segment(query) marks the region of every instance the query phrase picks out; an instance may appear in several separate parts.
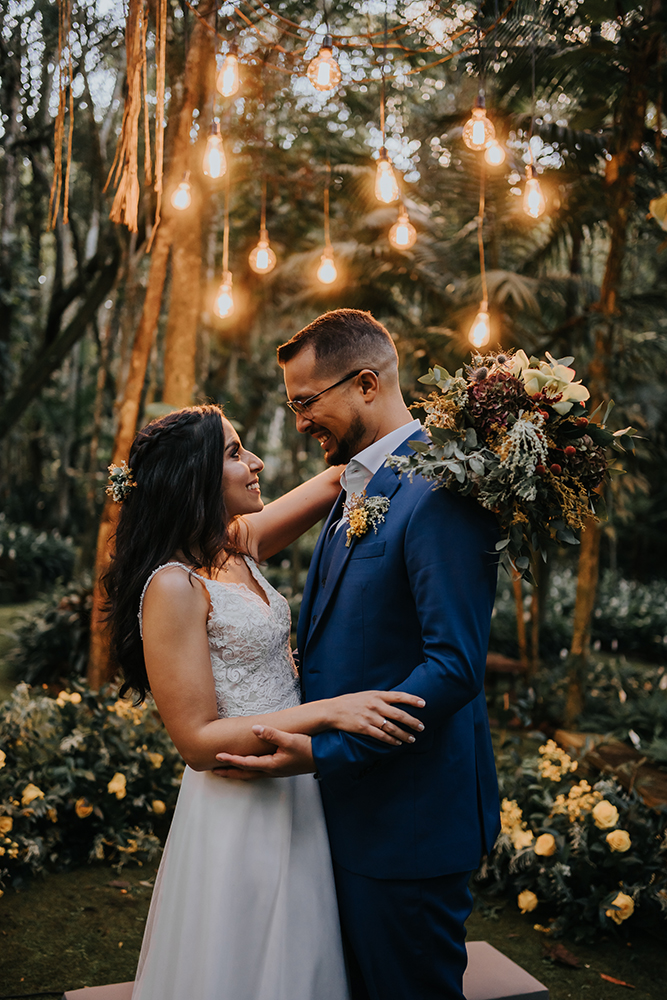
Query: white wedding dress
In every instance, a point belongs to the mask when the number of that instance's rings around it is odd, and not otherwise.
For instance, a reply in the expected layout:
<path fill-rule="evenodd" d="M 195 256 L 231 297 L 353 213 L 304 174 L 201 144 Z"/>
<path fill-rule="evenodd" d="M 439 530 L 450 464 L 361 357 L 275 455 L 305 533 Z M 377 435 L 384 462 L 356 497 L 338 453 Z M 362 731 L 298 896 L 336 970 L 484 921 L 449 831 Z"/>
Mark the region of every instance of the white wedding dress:
<path fill-rule="evenodd" d="M 245 782 L 228 780 L 186 767 L 171 827 L 155 884 L 131 1000 L 347 1000 L 348 995 L 329 847 L 317 782 L 309 775 Z M 253 715 L 292 707 L 300 703 L 299 686 L 289 645 L 290 615 L 288 603 L 263 578 L 251 559 L 246 560 L 269 604 L 247 586 L 200 578 L 209 591 L 211 606 L 207 628 L 219 717 Z"/>

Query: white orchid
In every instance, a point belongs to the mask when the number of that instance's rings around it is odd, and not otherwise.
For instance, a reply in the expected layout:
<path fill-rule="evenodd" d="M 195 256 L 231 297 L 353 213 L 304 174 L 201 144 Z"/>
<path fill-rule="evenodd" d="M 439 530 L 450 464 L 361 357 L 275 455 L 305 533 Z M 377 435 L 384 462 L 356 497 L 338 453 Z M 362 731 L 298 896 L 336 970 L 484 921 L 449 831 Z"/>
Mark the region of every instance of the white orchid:
<path fill-rule="evenodd" d="M 538 368 L 524 367 L 520 372 L 527 394 L 533 396 L 542 393 L 555 411 L 562 416 L 568 413 L 575 402 L 583 402 L 589 398 L 589 390 L 579 381 L 574 381 L 576 373 L 574 369 L 558 362 L 547 352 L 548 362 L 540 362 Z M 526 355 L 520 350 L 512 359 L 513 362 L 521 354 Z"/>

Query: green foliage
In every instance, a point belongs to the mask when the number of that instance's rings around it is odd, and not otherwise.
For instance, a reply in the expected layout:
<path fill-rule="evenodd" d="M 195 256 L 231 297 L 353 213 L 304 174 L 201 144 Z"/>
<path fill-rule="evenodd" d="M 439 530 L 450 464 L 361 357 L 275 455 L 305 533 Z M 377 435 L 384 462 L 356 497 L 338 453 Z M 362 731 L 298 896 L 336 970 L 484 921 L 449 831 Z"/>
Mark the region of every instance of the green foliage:
<path fill-rule="evenodd" d="M 667 871 L 665 865 L 667 810 L 649 809 L 635 793 L 628 794 L 613 780 L 601 780 L 591 788 L 586 781 L 578 781 L 570 758 L 552 743 L 540 748 L 540 757 L 519 759 L 515 754 L 507 754 L 500 774 L 503 828 L 495 846 L 475 878 L 486 899 L 505 895 L 514 899 L 552 938 L 567 934 L 578 940 L 591 940 L 611 934 L 624 938 L 631 929 L 641 929 L 667 936 Z"/>
<path fill-rule="evenodd" d="M 72 575 L 75 559 L 75 552 L 70 539 L 62 539 L 57 531 L 43 531 L 39 533 L 30 526 L 15 524 L 7 520 L 4 514 L 0 512 L 0 602 L 19 602 L 34 598 L 43 590 L 51 586 L 58 580 L 67 584 Z"/>
<path fill-rule="evenodd" d="M 93 859 L 112 859 L 120 864 L 153 859 L 159 851 L 159 841 L 155 834 L 156 817 L 169 818 L 174 807 L 184 766 L 152 705 L 133 706 L 110 690 L 96 694 L 79 684 L 70 692 L 61 692 L 56 700 L 21 683 L 10 699 L 0 705 L 0 881 L 16 883 L 45 866 L 63 868 Z"/>
<path fill-rule="evenodd" d="M 92 605 L 92 589 L 86 583 L 77 583 L 64 590 L 59 590 L 38 609 L 25 616 L 22 624 L 16 630 L 17 647 L 10 657 L 16 679 L 32 684 L 52 684 L 85 677 L 90 637 L 90 620 Z"/>

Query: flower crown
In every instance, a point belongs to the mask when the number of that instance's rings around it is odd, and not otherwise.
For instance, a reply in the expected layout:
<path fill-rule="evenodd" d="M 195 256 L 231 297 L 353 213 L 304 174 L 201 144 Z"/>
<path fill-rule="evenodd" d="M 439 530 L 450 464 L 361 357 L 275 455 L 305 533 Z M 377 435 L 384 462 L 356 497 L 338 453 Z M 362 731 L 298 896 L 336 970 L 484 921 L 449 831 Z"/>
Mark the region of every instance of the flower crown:
<path fill-rule="evenodd" d="M 117 503 L 122 503 L 130 495 L 132 488 L 136 487 L 137 485 L 133 478 L 132 469 L 128 467 L 125 461 L 122 461 L 120 466 L 112 464 L 108 467 L 109 475 L 109 484 L 106 488 L 106 493 Z"/>

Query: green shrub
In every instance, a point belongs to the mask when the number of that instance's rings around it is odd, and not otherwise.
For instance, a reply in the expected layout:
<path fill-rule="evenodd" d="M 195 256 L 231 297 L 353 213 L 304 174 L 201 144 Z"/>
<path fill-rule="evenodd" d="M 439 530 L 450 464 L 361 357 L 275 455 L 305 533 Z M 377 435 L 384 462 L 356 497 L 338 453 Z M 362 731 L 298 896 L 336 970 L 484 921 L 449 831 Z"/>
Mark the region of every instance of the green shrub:
<path fill-rule="evenodd" d="M 77 584 L 57 592 L 37 610 L 25 615 L 15 632 L 17 646 L 10 658 L 15 678 L 31 684 L 54 684 L 83 678 L 86 672 L 90 637 L 90 623 L 92 604 L 92 588 L 84 584 Z"/>
<path fill-rule="evenodd" d="M 57 532 L 38 532 L 30 526 L 13 524 L 7 520 L 4 514 L 0 512 L 0 602 L 6 603 L 23 601 L 35 598 L 41 591 L 51 586 L 58 580 L 67 583 L 71 579 L 75 560 L 75 553 L 71 540 L 61 538 Z"/>
<path fill-rule="evenodd" d="M 137 708 L 110 689 L 98 695 L 80 684 L 54 698 L 21 683 L 10 699 L 0 705 L 0 882 L 15 884 L 46 865 L 60 869 L 92 859 L 112 859 L 122 864 L 131 860 L 141 863 L 156 856 L 160 848 L 154 826 L 163 827 L 173 814 L 184 763 L 173 746 L 151 702 Z"/>
<path fill-rule="evenodd" d="M 627 794 L 615 780 L 601 780 L 592 787 L 576 778 L 576 764 L 551 741 L 541 748 L 539 758 L 528 758 L 500 774 L 502 802 L 502 831 L 494 848 L 474 879 L 483 897 L 506 896 L 515 900 L 534 926 L 555 938 L 566 932 L 577 940 L 592 940 L 603 934 L 625 936 L 630 929 L 648 929 L 667 937 L 667 888 L 666 847 L 667 809 L 649 809 L 635 793 Z"/>
<path fill-rule="evenodd" d="M 607 651 L 662 662 L 667 658 L 667 586 L 663 579 L 644 584 L 622 578 L 609 570 L 602 574 L 591 626 L 591 638 L 594 650 Z M 569 568 L 556 567 L 550 574 L 542 599 L 544 614 L 540 636 L 541 655 L 545 660 L 554 661 L 570 646 L 577 583 L 576 574 Z M 518 656 L 516 633 L 516 612 L 512 587 L 506 580 L 501 579 L 492 622 L 490 648 L 511 656 Z M 530 606 L 530 587 L 524 583 L 526 613 Z"/>

